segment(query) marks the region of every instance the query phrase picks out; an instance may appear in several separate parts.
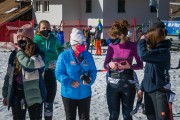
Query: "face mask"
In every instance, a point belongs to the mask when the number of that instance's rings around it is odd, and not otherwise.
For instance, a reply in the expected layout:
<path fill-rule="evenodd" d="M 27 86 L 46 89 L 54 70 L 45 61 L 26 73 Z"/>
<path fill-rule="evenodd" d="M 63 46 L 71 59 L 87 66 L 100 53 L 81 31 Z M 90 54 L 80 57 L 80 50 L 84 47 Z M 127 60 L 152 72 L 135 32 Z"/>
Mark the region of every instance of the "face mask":
<path fill-rule="evenodd" d="M 120 43 L 120 39 L 116 38 L 117 39 L 111 39 L 111 43 L 114 45 L 116 45 Z"/>
<path fill-rule="evenodd" d="M 76 47 L 76 51 L 78 51 L 80 53 L 84 51 L 85 49 L 85 45 L 77 45 Z"/>
<path fill-rule="evenodd" d="M 18 45 L 21 49 L 25 50 L 26 44 L 27 46 L 27 41 L 25 40 L 20 40 L 18 41 Z"/>
<path fill-rule="evenodd" d="M 44 37 L 47 38 L 48 37 L 50 32 L 52 31 L 50 30 L 42 30 L 41 32 L 40 30 L 40 34 Z"/>

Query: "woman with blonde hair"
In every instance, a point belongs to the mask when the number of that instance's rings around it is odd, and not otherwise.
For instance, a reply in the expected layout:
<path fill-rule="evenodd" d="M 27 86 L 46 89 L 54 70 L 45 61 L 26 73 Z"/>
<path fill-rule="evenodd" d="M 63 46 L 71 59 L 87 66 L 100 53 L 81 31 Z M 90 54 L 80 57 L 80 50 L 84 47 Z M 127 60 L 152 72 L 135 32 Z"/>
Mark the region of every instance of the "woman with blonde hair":
<path fill-rule="evenodd" d="M 138 53 L 142 61 L 146 62 L 146 64 L 144 74 L 144 78 L 141 84 L 141 88 L 138 92 L 138 98 L 142 98 L 142 90 L 144 93 L 145 113 L 147 115 L 147 119 L 150 120 L 170 120 L 169 115 L 168 101 L 167 88 L 170 84 L 169 70 L 170 68 L 170 53 L 169 49 L 171 45 L 171 44 L 170 40 L 165 40 L 166 35 L 164 23 L 158 19 L 154 19 L 151 24 L 150 29 L 145 35 L 141 36 L 141 38 L 138 43 Z"/>
<path fill-rule="evenodd" d="M 111 43 L 109 44 L 107 53 L 104 64 L 104 68 L 108 70 L 107 75 L 107 101 L 110 115 L 109 119 L 112 120 L 118 120 L 120 112 L 120 102 L 122 106 L 122 112 L 124 120 L 132 120 L 132 116 L 130 114 L 133 108 L 133 105 L 136 91 L 135 86 L 136 81 L 135 78 L 136 74 L 133 70 L 143 69 L 143 64 L 138 55 L 137 54 L 137 48 L 136 43 L 134 43 L 128 40 L 127 37 L 128 30 L 127 25 L 128 27 L 128 23 L 125 19 L 120 21 L 115 21 L 111 28 L 110 28 L 108 33 L 111 39 Z M 132 64 L 133 58 L 135 58 L 136 62 L 136 64 Z"/>

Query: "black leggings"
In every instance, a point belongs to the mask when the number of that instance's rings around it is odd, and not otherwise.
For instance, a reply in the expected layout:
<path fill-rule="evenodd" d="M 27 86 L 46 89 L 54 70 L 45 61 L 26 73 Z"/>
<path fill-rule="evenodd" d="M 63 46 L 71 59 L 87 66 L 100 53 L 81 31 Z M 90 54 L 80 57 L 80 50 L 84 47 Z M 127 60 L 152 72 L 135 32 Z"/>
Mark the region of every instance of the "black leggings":
<path fill-rule="evenodd" d="M 45 70 L 44 78 L 47 92 L 47 95 L 46 102 L 49 102 L 53 103 L 56 95 L 57 85 L 56 79 L 55 76 L 54 70 L 46 69 L 48 70 Z"/>
<path fill-rule="evenodd" d="M 107 92 L 106 90 L 107 98 L 107 102 L 110 115 L 109 120 L 118 120 L 120 112 L 120 104 L 122 104 L 122 112 L 124 120 L 132 120 L 132 115 L 131 117 L 130 113 L 133 109 L 133 105 L 136 92 L 135 87 L 130 86 L 129 83 L 120 81 L 119 87 L 115 88 L 111 85 L 110 84 L 109 82 L 107 85 Z"/>
<path fill-rule="evenodd" d="M 78 100 L 67 98 L 66 98 L 62 96 L 62 98 L 65 110 L 66 116 L 66 120 L 76 120 L 76 111 L 78 107 L 79 120 L 89 120 L 90 118 L 89 119 L 90 110 L 90 106 L 91 96 L 88 97 L 83 99 Z"/>
<path fill-rule="evenodd" d="M 55 76 L 54 70 L 46 69 L 45 71 L 44 78 L 47 92 L 47 96 L 44 104 L 44 112 L 45 120 L 52 120 L 53 112 L 53 104 L 56 94 L 57 88 L 57 84 Z"/>
<path fill-rule="evenodd" d="M 26 104 L 23 109 L 22 106 L 20 102 L 19 103 L 13 106 L 12 107 L 13 120 L 25 120 L 26 118 L 26 113 L 27 109 L 28 109 L 30 120 L 42 120 L 42 104 L 37 103 L 29 107 L 28 108 Z"/>

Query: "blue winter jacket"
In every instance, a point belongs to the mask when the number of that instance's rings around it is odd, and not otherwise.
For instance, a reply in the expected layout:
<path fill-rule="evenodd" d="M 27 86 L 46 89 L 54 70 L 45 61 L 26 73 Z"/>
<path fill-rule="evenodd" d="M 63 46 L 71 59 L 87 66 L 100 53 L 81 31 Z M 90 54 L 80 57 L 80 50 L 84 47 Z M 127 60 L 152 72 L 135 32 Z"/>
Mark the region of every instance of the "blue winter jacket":
<path fill-rule="evenodd" d="M 139 40 L 138 45 L 138 54 L 140 57 L 142 61 L 146 62 L 144 74 L 144 78 L 141 84 L 141 89 L 146 92 L 153 92 L 159 89 L 160 89 L 168 83 L 170 82 L 169 74 L 170 64 L 170 53 L 169 49 L 171 45 L 171 42 L 168 40 L 164 40 L 158 43 L 156 47 L 150 50 L 147 49 L 146 40 Z"/>
<path fill-rule="evenodd" d="M 69 49 L 60 54 L 57 61 L 56 66 L 55 72 L 56 78 L 61 84 L 61 95 L 64 97 L 73 99 L 77 99 L 77 100 L 89 97 L 91 94 L 91 86 L 94 82 L 96 78 L 97 72 L 96 68 L 92 55 L 87 51 L 82 52 L 80 55 L 82 62 L 79 64 L 76 62 L 72 48 L 69 48 Z M 83 82 L 80 78 L 80 76 L 84 73 L 88 73 L 88 74 L 92 79 L 91 83 L 87 85 L 84 85 Z M 76 88 L 72 87 L 71 84 L 73 80 L 80 82 L 80 85 Z"/>

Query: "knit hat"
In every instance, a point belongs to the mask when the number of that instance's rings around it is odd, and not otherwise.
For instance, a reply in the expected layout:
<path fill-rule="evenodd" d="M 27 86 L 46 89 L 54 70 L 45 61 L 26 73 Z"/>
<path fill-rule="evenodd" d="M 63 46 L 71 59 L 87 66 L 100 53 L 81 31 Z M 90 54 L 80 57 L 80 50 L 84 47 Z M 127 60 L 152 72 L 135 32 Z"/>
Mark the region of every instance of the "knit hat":
<path fill-rule="evenodd" d="M 22 26 L 17 32 L 17 36 L 22 35 L 20 36 L 24 36 L 32 40 L 34 40 L 34 31 L 32 25 L 28 24 L 26 24 Z"/>
<path fill-rule="evenodd" d="M 156 18 L 151 20 L 150 19 L 150 24 L 149 29 L 154 29 L 159 28 L 164 29 L 165 27 L 165 25 L 160 19 Z"/>
<path fill-rule="evenodd" d="M 70 35 L 70 44 L 73 45 L 84 42 L 86 41 L 86 37 L 84 36 L 83 32 L 76 28 L 74 28 L 73 27 L 72 32 Z"/>

